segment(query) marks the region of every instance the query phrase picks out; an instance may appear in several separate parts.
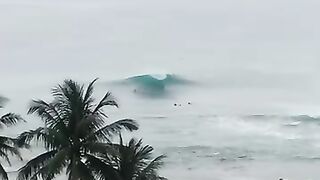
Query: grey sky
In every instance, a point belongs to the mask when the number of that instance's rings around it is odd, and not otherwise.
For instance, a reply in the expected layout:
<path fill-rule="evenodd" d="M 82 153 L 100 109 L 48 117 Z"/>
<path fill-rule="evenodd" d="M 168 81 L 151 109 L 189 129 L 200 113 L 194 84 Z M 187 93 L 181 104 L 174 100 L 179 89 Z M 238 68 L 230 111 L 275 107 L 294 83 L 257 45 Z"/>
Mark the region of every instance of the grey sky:
<path fill-rule="evenodd" d="M 8 67 L 5 71 L 16 73 L 15 71 L 64 72 L 70 71 L 70 67 L 74 67 L 71 72 L 97 68 L 114 66 L 120 68 L 126 65 L 133 66 L 136 72 L 144 68 L 134 65 L 142 63 L 146 66 L 160 65 L 164 70 L 173 71 L 177 68 L 169 69 L 185 61 L 183 69 L 189 70 L 198 62 L 196 67 L 210 69 L 208 66 L 223 68 L 233 67 L 237 68 L 270 69 L 274 71 L 309 71 L 319 64 L 318 60 L 320 43 L 319 30 L 320 26 L 317 22 L 319 1 L 277 0 L 261 1 L 247 0 L 230 0 L 220 1 L 214 0 L 186 1 L 174 0 L 152 1 L 142 0 L 104 1 L 100 0 L 88 1 L 61 1 L 40 1 L 0 0 L 0 35 L 1 39 L 0 46 L 1 65 Z"/>

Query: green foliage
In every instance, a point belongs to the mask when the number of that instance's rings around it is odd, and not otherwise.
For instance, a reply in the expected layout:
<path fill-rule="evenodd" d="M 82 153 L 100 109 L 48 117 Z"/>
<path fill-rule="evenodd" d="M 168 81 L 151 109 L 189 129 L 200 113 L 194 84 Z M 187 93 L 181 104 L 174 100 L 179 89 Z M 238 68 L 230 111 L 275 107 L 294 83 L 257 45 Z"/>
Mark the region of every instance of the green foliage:
<path fill-rule="evenodd" d="M 18 150 L 17 143 L 17 139 L 4 136 L 0 136 L 0 157 L 5 159 L 8 164 L 11 165 L 10 158 L 9 160 L 9 155 L 15 156 L 22 160 L 22 158 Z M 0 117 L 0 128 L 8 127 L 13 125 L 19 122 L 19 121 L 23 121 L 23 120 L 20 116 L 13 113 L 8 113 Z M 0 178 L 4 180 L 8 180 L 8 176 L 7 173 L 3 167 L 1 163 L 0 165 Z M 0 97 L 0 108 L 3 108 L 4 102 L 8 100 L 7 99 L 2 97 Z"/>
<path fill-rule="evenodd" d="M 116 159 L 116 165 L 122 180 L 163 180 L 167 178 L 159 176 L 157 172 L 163 165 L 163 159 L 166 157 L 163 155 L 159 156 L 152 160 L 153 147 L 148 145 L 144 146 L 142 144 L 142 138 L 138 141 L 132 138 L 127 145 L 124 145 L 120 135 L 120 145 L 118 145 L 119 155 Z"/>
<path fill-rule="evenodd" d="M 113 157 L 116 152 L 111 144 L 111 137 L 125 129 L 131 131 L 138 130 L 138 125 L 134 120 L 128 119 L 120 120 L 110 124 L 105 124 L 107 116 L 102 109 L 106 106 L 113 106 L 118 107 L 118 105 L 109 92 L 98 102 L 92 97 L 95 80 L 89 84 L 87 88 L 71 80 L 67 80 L 61 85 L 59 85 L 52 90 L 53 101 L 48 103 L 42 100 L 34 100 L 29 110 L 29 114 L 37 114 L 45 123 L 47 127 L 41 127 L 35 130 L 28 131 L 21 134 L 18 142 L 21 144 L 29 143 L 33 140 L 43 142 L 47 152 L 42 154 L 31 160 L 23 167 L 19 171 L 17 180 L 31 180 L 44 179 L 49 180 L 53 179 L 65 169 L 69 180 L 84 180 L 105 179 L 116 180 L 117 172 L 112 161 L 107 157 Z"/>
<path fill-rule="evenodd" d="M 123 130 L 133 131 L 138 129 L 138 125 L 134 120 L 128 119 L 124 119 L 108 124 L 105 123 L 108 117 L 102 109 L 106 106 L 111 106 L 118 107 L 117 103 L 113 98 L 110 92 L 107 92 L 100 101 L 96 102 L 92 96 L 93 94 L 95 80 L 90 83 L 87 88 L 71 80 L 67 80 L 61 85 L 59 85 L 52 90 L 53 101 L 47 102 L 40 100 L 33 100 L 28 112 L 30 114 L 35 114 L 43 120 L 46 126 L 24 132 L 16 139 L 11 141 L 20 146 L 24 146 L 34 141 L 41 142 L 48 151 L 32 159 L 24 166 L 19 171 L 17 180 L 39 180 L 37 179 L 50 180 L 55 179 L 55 177 L 65 171 L 69 180 L 163 180 L 164 178 L 158 175 L 157 171 L 162 167 L 165 156 L 160 156 L 152 160 L 153 149 L 150 145 L 142 146 L 142 140 L 131 139 L 128 144 L 124 144 L 120 135 L 120 144 L 113 144 L 111 138 Z M 13 124 L 17 119 L 13 118 L 9 118 L 7 125 Z M 5 155 L 9 152 L 16 153 L 13 149 L 7 148 L 3 154 Z M 0 148 L 6 148 L 0 144 Z M 0 174 L 3 168 L 0 166 Z"/>

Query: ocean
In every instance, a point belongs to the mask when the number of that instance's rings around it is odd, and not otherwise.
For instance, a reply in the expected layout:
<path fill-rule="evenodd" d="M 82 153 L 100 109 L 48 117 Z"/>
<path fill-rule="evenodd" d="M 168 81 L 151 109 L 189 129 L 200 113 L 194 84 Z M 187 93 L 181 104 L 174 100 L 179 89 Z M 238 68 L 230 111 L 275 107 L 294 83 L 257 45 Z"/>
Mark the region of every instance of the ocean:
<path fill-rule="evenodd" d="M 139 0 L 77 0 L 0 0 L 0 95 L 11 99 L 1 113 L 10 111 L 20 114 L 28 121 L 11 128 L 1 130 L 2 134 L 15 136 L 24 131 L 44 125 L 38 117 L 25 114 L 32 99 L 51 100 L 50 89 L 69 77 L 85 85 L 98 76 L 94 97 L 102 97 L 105 92 L 111 91 L 121 106 L 117 109 L 106 109 L 110 122 L 123 118 L 131 118 L 139 121 L 140 129 L 135 133 L 123 133 L 126 138 L 132 137 L 143 138 L 145 144 L 151 144 L 155 149 L 155 155 L 166 154 L 165 165 L 159 172 L 170 180 L 277 180 L 281 178 L 292 180 L 317 180 L 320 176 L 320 111 L 319 56 L 319 26 L 314 18 L 320 15 L 318 11 L 319 2 L 308 0 L 304 1 L 278 0 L 262 1 L 234 0 L 219 1 L 215 0 L 165 0 L 161 1 Z M 22 150 L 24 162 L 12 158 L 12 166 L 4 165 L 10 173 L 11 180 L 15 177 L 17 169 L 45 149 L 36 144 L 29 150 Z M 57 179 L 65 179 L 63 175 Z"/>
<path fill-rule="evenodd" d="M 133 133 L 123 133 L 126 138 L 132 137 L 143 138 L 145 143 L 155 147 L 155 155 L 166 154 L 165 167 L 159 172 L 170 179 L 188 179 L 192 180 L 197 178 L 215 180 L 258 180 L 277 179 L 281 177 L 292 180 L 307 179 L 316 179 L 320 175 L 318 169 L 320 162 L 320 118 L 314 115 L 274 114 L 244 114 L 218 111 L 218 102 L 211 104 L 213 97 L 211 93 L 216 92 L 215 88 L 204 86 L 194 80 L 181 78 L 182 76 L 171 74 L 152 74 L 148 75 L 139 75 L 117 80 L 101 81 L 96 84 L 96 97 L 101 97 L 105 91 L 111 90 L 120 104 L 120 109 L 107 109 L 111 121 L 123 118 L 132 118 L 138 121 L 141 129 Z M 13 97 L 6 110 L 11 110 L 22 114 L 29 121 L 12 128 L 1 131 L 8 135 L 15 136 L 20 132 L 43 125 L 37 117 L 25 115 L 30 99 L 41 98 L 50 101 L 50 86 L 35 86 L 26 87 L 6 93 L 9 97 Z M 29 150 L 22 150 L 26 161 L 20 162 L 15 159 L 12 167 L 7 166 L 13 178 L 17 169 L 28 160 L 44 150 L 40 145 L 35 145 Z M 83 83 L 88 83 L 88 81 L 79 81 Z M 59 179 L 65 179 L 62 175 Z M 17 91 L 22 92 L 16 95 Z"/>

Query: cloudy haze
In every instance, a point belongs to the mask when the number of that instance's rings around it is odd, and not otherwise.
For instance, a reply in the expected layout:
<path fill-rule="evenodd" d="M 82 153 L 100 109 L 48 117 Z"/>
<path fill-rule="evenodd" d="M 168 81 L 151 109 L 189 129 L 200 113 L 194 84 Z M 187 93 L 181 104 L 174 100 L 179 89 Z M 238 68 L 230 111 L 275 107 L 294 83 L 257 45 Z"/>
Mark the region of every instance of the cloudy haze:
<path fill-rule="evenodd" d="M 222 1 L 214 0 L 163 0 L 159 1 L 141 0 L 94 0 L 90 1 L 80 0 L 26 0 L 0 0 L 0 40 L 1 82 L 6 85 L 2 88 L 5 93 L 18 86 L 17 83 L 46 83 L 50 81 L 58 81 L 67 77 L 71 77 L 87 81 L 95 77 L 99 77 L 104 80 L 121 78 L 142 73 L 173 73 L 196 79 L 206 79 L 215 87 L 268 88 L 280 88 L 279 96 L 283 94 L 291 93 L 290 101 L 307 101 L 318 102 L 317 93 L 320 89 L 318 85 L 319 67 L 320 28 L 317 17 L 320 17 L 319 6 L 319 1 L 283 0 L 226 0 Z"/>

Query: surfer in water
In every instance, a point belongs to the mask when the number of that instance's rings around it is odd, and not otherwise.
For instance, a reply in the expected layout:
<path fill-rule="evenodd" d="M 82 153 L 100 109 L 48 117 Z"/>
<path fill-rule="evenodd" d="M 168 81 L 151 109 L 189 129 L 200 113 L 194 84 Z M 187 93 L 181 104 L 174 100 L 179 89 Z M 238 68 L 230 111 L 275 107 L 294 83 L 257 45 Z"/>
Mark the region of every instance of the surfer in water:
<path fill-rule="evenodd" d="M 174 103 L 174 106 L 182 106 L 182 104 L 180 104 Z M 186 104 L 190 105 L 193 103 L 189 102 Z"/>

